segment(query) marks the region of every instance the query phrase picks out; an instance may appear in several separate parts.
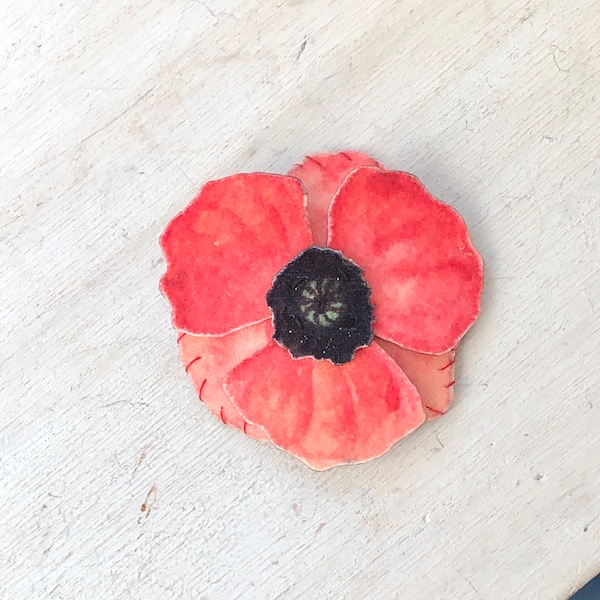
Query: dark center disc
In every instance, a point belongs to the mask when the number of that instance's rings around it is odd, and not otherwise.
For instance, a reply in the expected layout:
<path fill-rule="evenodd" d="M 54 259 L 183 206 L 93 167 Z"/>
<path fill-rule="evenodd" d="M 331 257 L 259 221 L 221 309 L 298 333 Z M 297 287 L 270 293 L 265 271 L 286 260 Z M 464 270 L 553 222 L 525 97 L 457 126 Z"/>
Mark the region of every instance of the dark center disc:
<path fill-rule="evenodd" d="M 310 247 L 295 257 L 276 275 L 273 284 L 266 297 L 267 302 L 272 312 L 275 330 L 274 339 L 281 345 L 287 348 L 294 357 L 311 356 L 317 359 L 329 359 L 335 364 L 342 364 L 351 360 L 357 348 L 367 346 L 372 340 L 373 307 L 370 301 L 371 291 L 364 279 L 360 268 L 337 251 L 318 247 Z"/>

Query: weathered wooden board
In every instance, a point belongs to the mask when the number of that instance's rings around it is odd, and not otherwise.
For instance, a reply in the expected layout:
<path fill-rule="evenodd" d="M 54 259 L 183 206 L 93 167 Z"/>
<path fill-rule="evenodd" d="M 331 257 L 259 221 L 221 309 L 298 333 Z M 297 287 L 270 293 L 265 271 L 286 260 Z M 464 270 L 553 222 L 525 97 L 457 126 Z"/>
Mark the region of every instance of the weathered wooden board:
<path fill-rule="evenodd" d="M 597 2 L 418 0 L 359 2 L 225 0 L 74 2 L 5 0 L 0 9 L 1 86 L 0 91 L 0 306 L 0 597 L 12 600 L 104 598 L 210 599 L 365 598 L 563 599 L 600 570 L 600 264 L 598 192 L 600 185 L 600 15 Z M 487 265 L 482 316 L 465 340 L 458 359 L 457 403 L 447 416 L 420 428 L 377 462 L 317 474 L 276 449 L 223 426 L 199 404 L 179 362 L 168 307 L 156 288 L 164 265 L 156 239 L 168 220 L 190 200 L 203 181 L 239 171 L 286 171 L 306 153 L 350 148 L 366 151 L 390 167 L 414 172 L 434 194 L 460 210 Z"/>

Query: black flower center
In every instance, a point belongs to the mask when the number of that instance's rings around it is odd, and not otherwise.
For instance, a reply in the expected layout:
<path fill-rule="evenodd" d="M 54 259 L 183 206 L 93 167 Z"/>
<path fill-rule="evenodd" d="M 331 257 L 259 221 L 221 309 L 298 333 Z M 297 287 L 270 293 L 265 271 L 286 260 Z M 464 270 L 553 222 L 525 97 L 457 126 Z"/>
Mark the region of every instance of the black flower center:
<path fill-rule="evenodd" d="M 274 317 L 274 339 L 281 345 L 287 348 L 295 358 L 309 355 L 319 359 L 329 359 L 335 364 L 342 364 L 351 360 L 357 348 L 368 345 L 372 340 L 373 307 L 369 301 L 371 291 L 364 279 L 360 268 L 337 251 L 311 246 L 291 260 L 276 276 L 266 298 Z"/>

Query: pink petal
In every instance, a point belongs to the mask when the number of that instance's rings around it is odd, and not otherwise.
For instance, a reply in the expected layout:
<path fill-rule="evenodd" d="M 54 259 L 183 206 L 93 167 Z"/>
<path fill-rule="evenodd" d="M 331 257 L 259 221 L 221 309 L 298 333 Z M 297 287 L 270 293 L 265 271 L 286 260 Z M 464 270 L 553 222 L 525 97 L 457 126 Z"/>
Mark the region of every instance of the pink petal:
<path fill-rule="evenodd" d="M 347 178 L 330 206 L 329 245 L 360 265 L 373 292 L 372 299 L 375 309 L 374 331 L 376 335 L 418 352 L 440 354 L 453 348 L 478 316 L 483 278 L 483 263 L 470 241 L 465 224 L 456 211 L 432 197 L 415 177 L 406 173 L 385 171 L 372 167 L 355 169 Z"/>
<path fill-rule="evenodd" d="M 428 420 L 433 419 L 445 413 L 451 406 L 454 398 L 455 350 L 439 355 L 423 354 L 402 347 L 380 338 L 375 338 L 376 342 L 390 355 L 415 386 L 419 394 Z"/>
<path fill-rule="evenodd" d="M 306 217 L 304 191 L 299 180 L 289 177 L 256 173 L 238 175 L 207 183 L 187 208 L 170 222 L 160 239 L 167 264 L 167 271 L 161 281 L 161 290 L 171 303 L 173 311 L 173 323 L 176 329 L 195 334 L 221 335 L 271 316 L 264 298 L 276 273 L 297 254 L 313 242 Z"/>
<path fill-rule="evenodd" d="M 223 387 L 223 382 L 227 374 L 242 362 L 267 346 L 271 341 L 273 331 L 271 320 L 267 319 L 255 324 L 222 336 L 195 336 L 180 332 L 178 341 L 181 358 L 192 381 L 201 399 L 215 415 L 225 423 L 243 430 L 246 434 L 259 439 L 267 439 L 261 428 L 247 423 L 233 406 Z"/>
<path fill-rule="evenodd" d="M 287 350 L 273 343 L 235 368 L 226 378 L 225 389 L 239 412 L 246 420 L 262 427 L 274 444 L 296 456 L 313 469 L 321 470 L 345 463 L 362 462 L 382 455 L 396 442 L 419 426 L 425 417 L 417 391 L 391 358 L 376 343 L 358 350 L 353 360 L 337 367 L 327 360 L 316 360 L 312 358 L 293 359 Z"/>
<path fill-rule="evenodd" d="M 301 180 L 307 192 L 308 198 L 308 212 L 310 224 L 313 234 L 314 244 L 323 247 L 327 246 L 328 220 L 328 212 L 331 201 L 344 179 L 352 169 L 361 166 L 380 166 L 376 161 L 364 154 L 352 151 L 333 154 L 323 154 L 306 157 L 302 163 L 293 167 L 288 174 Z"/>

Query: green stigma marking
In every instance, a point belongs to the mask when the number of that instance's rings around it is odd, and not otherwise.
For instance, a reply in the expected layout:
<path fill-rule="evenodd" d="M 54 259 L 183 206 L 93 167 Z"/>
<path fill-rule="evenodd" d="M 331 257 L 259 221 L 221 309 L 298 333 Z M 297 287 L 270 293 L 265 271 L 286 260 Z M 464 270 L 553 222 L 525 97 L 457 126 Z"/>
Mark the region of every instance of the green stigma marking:
<path fill-rule="evenodd" d="M 298 300 L 298 306 L 300 313 L 305 320 L 313 325 L 324 327 L 331 327 L 338 321 L 344 312 L 345 305 L 342 300 L 343 294 L 343 288 L 339 280 L 332 278 L 326 277 L 320 280 L 309 280 L 301 291 Z"/>
<path fill-rule="evenodd" d="M 311 356 L 317 360 L 329 360 L 336 366 L 351 361 L 358 348 L 367 346 L 373 341 L 373 307 L 370 301 L 371 291 L 364 279 L 360 268 L 337 251 L 326 248 L 311 246 L 292 259 L 275 277 L 266 297 L 266 301 L 273 315 L 273 339 L 281 346 L 287 349 L 293 358 Z"/>

